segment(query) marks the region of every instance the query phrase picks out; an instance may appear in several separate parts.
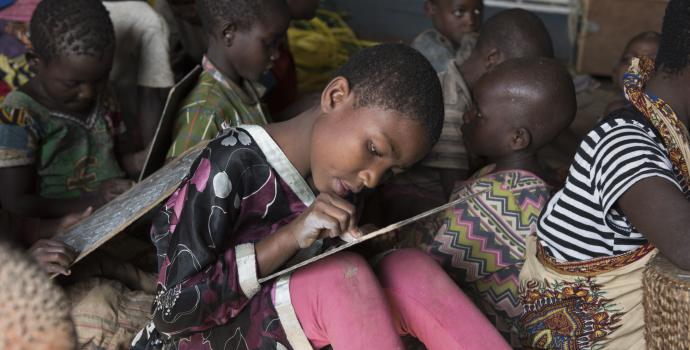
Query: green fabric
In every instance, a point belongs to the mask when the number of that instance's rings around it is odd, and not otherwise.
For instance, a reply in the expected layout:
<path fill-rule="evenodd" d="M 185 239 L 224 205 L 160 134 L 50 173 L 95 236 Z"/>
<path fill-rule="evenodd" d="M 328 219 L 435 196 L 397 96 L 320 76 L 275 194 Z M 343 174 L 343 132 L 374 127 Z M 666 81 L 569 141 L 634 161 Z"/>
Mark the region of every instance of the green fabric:
<path fill-rule="evenodd" d="M 38 190 L 40 195 L 47 198 L 75 198 L 96 190 L 103 181 L 124 176 L 114 155 L 114 143 L 113 138 L 120 125 L 116 101 L 108 93 L 101 97 L 86 121 L 67 115 L 50 111 L 26 94 L 19 91 L 14 91 L 8 95 L 2 103 L 0 117 L 0 167 L 8 167 L 34 165 L 38 176 Z"/>
<path fill-rule="evenodd" d="M 167 154 L 168 159 L 176 157 L 203 140 L 209 140 L 215 138 L 219 132 L 228 127 L 245 124 L 266 125 L 267 119 L 262 109 L 256 86 L 246 81 L 241 88 L 225 77 L 206 59 L 204 59 L 204 71 L 200 74 L 198 83 L 182 102 L 173 130 L 173 143 Z"/>

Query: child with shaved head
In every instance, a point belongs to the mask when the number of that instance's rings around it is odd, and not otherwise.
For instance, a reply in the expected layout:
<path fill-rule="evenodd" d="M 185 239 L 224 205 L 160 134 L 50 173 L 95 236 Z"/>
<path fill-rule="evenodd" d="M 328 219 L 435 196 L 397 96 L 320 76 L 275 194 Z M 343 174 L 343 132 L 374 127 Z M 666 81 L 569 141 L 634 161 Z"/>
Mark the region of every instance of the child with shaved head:
<path fill-rule="evenodd" d="M 417 244 L 438 261 L 455 282 L 471 297 L 515 348 L 521 347 L 515 324 L 522 310 L 518 300 L 518 277 L 524 257 L 526 238 L 536 227 L 538 217 L 551 192 L 536 157 L 537 151 L 550 142 L 572 122 L 576 109 L 575 94 L 572 81 L 566 69 L 554 60 L 542 58 L 508 60 L 480 78 L 475 84 L 474 93 L 475 101 L 465 115 L 465 122 L 462 128 L 465 142 L 472 153 L 486 158 L 489 164 L 454 190 L 451 200 L 473 194 L 480 194 L 443 212 L 425 223 Z"/>
<path fill-rule="evenodd" d="M 535 57 L 553 57 L 553 52 L 551 39 L 542 21 L 531 12 L 520 9 L 511 9 L 499 13 L 488 19 L 481 29 L 476 48 L 465 62 L 452 61 L 448 62 L 446 71 L 439 76 L 442 85 L 445 109 L 441 138 L 424 160 L 408 171 L 392 179 L 390 185 L 386 186 L 383 193 L 384 199 L 387 203 L 402 203 L 398 205 L 386 205 L 391 208 L 386 214 L 387 221 L 395 221 L 408 217 L 446 202 L 456 181 L 467 179 L 470 174 L 470 155 L 464 144 L 460 127 L 463 123 L 463 114 L 467 111 L 472 100 L 470 91 L 475 82 L 485 73 L 492 70 L 502 62 L 512 58 Z"/>

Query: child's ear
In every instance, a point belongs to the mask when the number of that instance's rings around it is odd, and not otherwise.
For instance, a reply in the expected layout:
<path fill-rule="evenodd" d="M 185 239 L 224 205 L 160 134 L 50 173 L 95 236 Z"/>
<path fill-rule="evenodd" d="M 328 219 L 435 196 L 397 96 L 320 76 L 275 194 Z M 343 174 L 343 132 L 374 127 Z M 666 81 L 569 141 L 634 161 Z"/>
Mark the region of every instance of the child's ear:
<path fill-rule="evenodd" d="M 226 46 L 229 47 L 232 45 L 236 31 L 236 25 L 232 23 L 228 23 L 223 27 L 222 34 L 222 39 Z"/>
<path fill-rule="evenodd" d="M 513 151 L 517 151 L 526 149 L 530 146 L 532 137 L 530 132 L 526 128 L 522 128 L 515 129 L 511 141 L 511 147 Z"/>
<path fill-rule="evenodd" d="M 427 18 L 431 18 L 434 14 L 435 16 L 436 9 L 436 5 L 431 2 L 431 1 L 428 0 L 424 2 L 424 6 L 423 7 L 425 15 Z"/>
<path fill-rule="evenodd" d="M 349 84 L 346 78 L 342 77 L 336 77 L 330 82 L 324 90 L 321 97 L 321 108 L 323 112 L 330 112 L 338 106 L 346 101 L 350 94 L 350 89 Z"/>
<path fill-rule="evenodd" d="M 486 56 L 485 67 L 487 72 L 491 71 L 503 61 L 503 55 L 501 51 L 494 47 L 490 49 Z"/>
<path fill-rule="evenodd" d="M 25 57 L 30 68 L 34 73 L 38 73 L 42 68 L 43 67 L 45 62 L 43 60 L 33 49 L 30 49 L 25 52 Z"/>

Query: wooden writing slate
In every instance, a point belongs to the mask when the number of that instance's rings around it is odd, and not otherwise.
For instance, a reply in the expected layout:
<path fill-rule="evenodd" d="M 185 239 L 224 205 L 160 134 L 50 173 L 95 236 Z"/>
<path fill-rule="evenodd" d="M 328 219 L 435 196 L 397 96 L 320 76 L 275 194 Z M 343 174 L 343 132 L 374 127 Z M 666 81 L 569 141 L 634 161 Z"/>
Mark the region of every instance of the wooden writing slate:
<path fill-rule="evenodd" d="M 194 161 L 201 153 L 209 141 L 204 141 L 190 149 L 179 157 L 169 163 L 149 177 L 138 183 L 129 190 L 104 206 L 63 233 L 54 238 L 64 243 L 76 250 L 79 254 L 74 263 L 79 261 L 125 229 L 131 224 L 173 194 L 188 173 Z"/>
<path fill-rule="evenodd" d="M 154 138 L 148 150 L 147 156 L 139 178 L 140 182 L 160 168 L 164 165 L 167 152 L 172 143 L 172 132 L 173 126 L 182 102 L 189 94 L 197 84 L 199 76 L 203 70 L 201 66 L 197 66 L 170 90 L 163 112 L 158 124 Z"/>

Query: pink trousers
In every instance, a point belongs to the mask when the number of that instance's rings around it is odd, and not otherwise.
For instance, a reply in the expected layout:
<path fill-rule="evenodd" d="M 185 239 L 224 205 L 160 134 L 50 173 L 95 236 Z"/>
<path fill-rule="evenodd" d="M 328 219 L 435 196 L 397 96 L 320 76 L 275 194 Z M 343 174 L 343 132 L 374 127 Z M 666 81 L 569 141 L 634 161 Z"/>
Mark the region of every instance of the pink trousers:
<path fill-rule="evenodd" d="M 361 349 L 405 349 L 399 336 L 409 334 L 419 339 L 429 350 L 464 349 L 510 349 L 507 343 L 485 317 L 444 272 L 437 263 L 420 251 L 414 250 L 400 250 L 389 255 L 382 260 L 375 273 L 361 256 L 351 253 L 340 253 L 296 271 L 290 279 L 290 296 L 299 321 L 307 337 L 314 348 L 318 349 L 330 344 L 334 350 Z"/>

